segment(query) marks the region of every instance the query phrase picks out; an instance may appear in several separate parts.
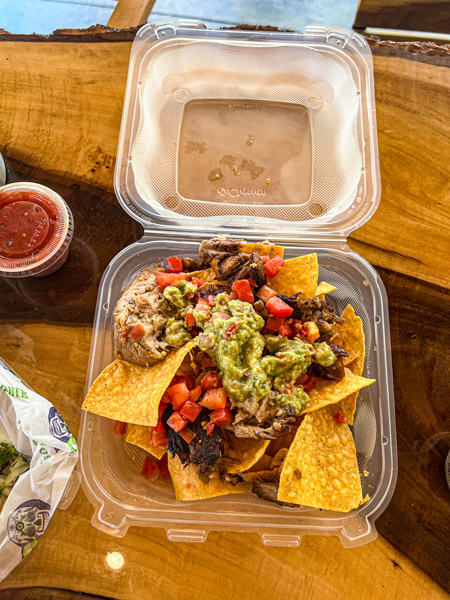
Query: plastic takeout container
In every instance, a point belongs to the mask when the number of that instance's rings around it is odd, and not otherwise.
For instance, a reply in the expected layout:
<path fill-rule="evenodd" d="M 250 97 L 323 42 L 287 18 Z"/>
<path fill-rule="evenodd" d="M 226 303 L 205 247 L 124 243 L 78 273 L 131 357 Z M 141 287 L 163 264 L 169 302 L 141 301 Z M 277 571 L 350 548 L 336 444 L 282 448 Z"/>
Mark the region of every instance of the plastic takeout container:
<path fill-rule="evenodd" d="M 364 38 L 355 32 L 323 27 L 307 27 L 302 33 L 208 30 L 198 21 L 173 20 L 145 25 L 138 33 L 132 48 L 115 173 L 115 192 L 124 209 L 144 225 L 144 237 L 118 254 L 106 268 L 99 291 L 86 389 L 113 358 L 112 313 L 122 290 L 144 266 L 151 266 L 172 255 L 196 256 L 201 240 L 218 235 L 282 243 L 287 258 L 317 251 L 320 269 L 319 279 L 338 287 L 329 297 L 340 312 L 350 302 L 362 319 L 366 342 L 365 376 L 376 379 L 376 384 L 361 390 L 353 428 L 363 490 L 370 500 L 348 514 L 305 507 L 282 507 L 249 493 L 186 503 L 176 502 L 170 481 L 148 482 L 140 473 L 146 452 L 116 437 L 110 420 L 88 413 L 82 416 L 81 464 L 84 490 L 95 508 L 92 525 L 119 538 L 133 525 L 163 527 L 171 541 L 203 542 L 211 530 L 258 532 L 265 545 L 298 546 L 304 534 L 337 535 L 345 547 L 356 547 L 376 538 L 375 519 L 385 509 L 393 492 L 397 471 L 390 340 L 386 292 L 375 270 L 347 245 L 347 235 L 368 220 L 379 204 L 380 186 L 371 52 Z"/>

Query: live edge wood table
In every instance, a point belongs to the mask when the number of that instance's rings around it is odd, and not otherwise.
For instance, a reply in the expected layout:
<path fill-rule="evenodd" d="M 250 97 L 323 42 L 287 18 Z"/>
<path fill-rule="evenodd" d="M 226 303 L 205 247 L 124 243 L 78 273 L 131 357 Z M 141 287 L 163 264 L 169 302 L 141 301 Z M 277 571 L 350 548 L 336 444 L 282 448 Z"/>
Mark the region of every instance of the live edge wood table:
<path fill-rule="evenodd" d="M 370 41 L 374 57 L 382 194 L 381 204 L 373 219 L 352 235 L 349 244 L 376 267 L 387 288 L 390 312 L 400 475 L 392 501 L 376 524 L 380 536 L 373 543 L 355 550 L 344 550 L 336 537 L 305 537 L 299 549 L 264 547 L 256 534 L 212 533 L 204 544 L 170 543 L 162 530 L 132 527 L 122 540 L 98 532 L 89 523 L 94 510 L 81 490 L 68 510 L 57 512 L 35 550 L 0 586 L 0 600 L 80 598 L 102 597 L 124 599 L 283 599 L 447 599 L 450 586 L 450 492 L 445 482 L 444 461 L 450 446 L 450 163 L 450 47 L 437 47 L 431 44 Z M 49 37 L 0 34 L 0 146 L 13 178 L 45 184 L 59 192 L 71 207 L 75 221 L 75 235 L 67 264 L 57 273 L 46 278 L 17 280 L 0 278 L 0 353 L 36 390 L 55 404 L 77 437 L 97 290 L 103 270 L 116 253 L 142 235 L 141 226 L 132 220 L 119 205 L 114 194 L 112 181 L 130 49 L 136 29 L 116 31 L 98 27 L 85 31 L 60 31 Z M 104 558 L 116 550 L 126 559 L 123 568 L 112 572 Z"/>

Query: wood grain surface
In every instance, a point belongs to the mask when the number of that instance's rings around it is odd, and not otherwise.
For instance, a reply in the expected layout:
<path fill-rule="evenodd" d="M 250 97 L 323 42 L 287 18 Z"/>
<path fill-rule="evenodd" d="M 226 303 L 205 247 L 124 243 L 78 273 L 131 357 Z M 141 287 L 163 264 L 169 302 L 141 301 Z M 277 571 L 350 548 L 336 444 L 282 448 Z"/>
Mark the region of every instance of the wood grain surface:
<path fill-rule="evenodd" d="M 81 491 L 67 511 L 57 511 L 44 536 L 32 553 L 0 586 L 0 599 L 47 598 L 72 598 L 71 592 L 119 599 L 198 598 L 249 599 L 281 597 L 340 599 L 447 598 L 450 587 L 450 493 L 445 483 L 443 464 L 450 445 L 449 301 L 450 271 L 448 164 L 450 129 L 450 49 L 421 44 L 373 43 L 383 195 L 379 210 L 367 224 L 351 236 L 350 245 L 377 267 L 389 294 L 399 458 L 399 481 L 391 503 L 376 523 L 381 536 L 370 545 L 354 550 L 344 550 L 336 538 L 305 537 L 299 549 L 267 548 L 256 534 L 212 533 L 203 545 L 169 543 L 163 530 L 132 527 L 124 539 L 111 538 L 90 526 L 93 509 Z M 51 399 L 77 436 L 97 289 L 103 269 L 118 251 L 141 236 L 142 228 L 123 212 L 113 195 L 112 178 L 131 41 L 135 31 L 121 32 L 95 29 L 87 32 L 62 32 L 45 40 L 34 35 L 29 41 L 6 34 L 0 35 L 0 99 L 1 147 L 11 174 L 51 186 L 67 200 L 75 216 L 75 236 L 68 263 L 55 275 L 37 280 L 0 280 L 0 354 L 38 392 Z M 123 569 L 113 572 L 105 561 L 110 552 L 120 552 L 126 560 Z"/>
<path fill-rule="evenodd" d="M 360 0 L 356 13 L 354 23 L 354 28 L 376 28 L 406 30 L 426 32 L 449 33 L 450 29 L 450 3 L 446 0 Z"/>

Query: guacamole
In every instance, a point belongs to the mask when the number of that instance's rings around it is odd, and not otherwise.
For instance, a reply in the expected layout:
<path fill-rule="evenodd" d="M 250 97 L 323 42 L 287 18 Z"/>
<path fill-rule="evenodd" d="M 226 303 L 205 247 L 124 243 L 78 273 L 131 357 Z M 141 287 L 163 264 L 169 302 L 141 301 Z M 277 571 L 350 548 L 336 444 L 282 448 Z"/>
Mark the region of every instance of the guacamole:
<path fill-rule="evenodd" d="M 262 367 L 267 374 L 273 378 L 273 389 L 280 392 L 294 385 L 299 376 L 307 371 L 311 363 L 311 357 L 313 350 L 311 345 L 298 339 L 290 339 L 278 336 L 268 336 L 265 340 L 265 346 L 271 355 L 264 356 L 261 360 Z"/>
<path fill-rule="evenodd" d="M 326 342 L 312 344 L 315 351 L 313 357 L 315 361 L 319 364 L 324 367 L 329 367 L 335 364 L 337 358 L 330 347 Z"/>
<path fill-rule="evenodd" d="M 185 323 L 183 319 L 170 318 L 167 322 L 166 326 L 165 335 L 165 342 L 168 344 L 181 347 L 187 342 L 193 338 L 189 332 L 185 327 Z"/>
<path fill-rule="evenodd" d="M 198 347 L 210 356 L 219 369 L 224 387 L 233 404 L 241 403 L 247 400 L 260 401 L 267 398 L 272 388 L 279 393 L 272 399 L 284 406 L 290 403 L 299 413 L 308 399 L 307 394 L 299 387 L 293 387 L 298 377 L 306 372 L 311 363 L 311 357 L 314 352 L 312 345 L 296 339 L 291 340 L 277 336 L 263 337 L 260 332 L 264 325 L 264 320 L 256 313 L 251 304 L 237 300 L 229 300 L 227 294 L 219 294 L 211 313 L 211 318 L 202 322 L 203 332 L 197 338 Z M 263 356 L 263 350 L 269 351 L 269 355 Z"/>
<path fill-rule="evenodd" d="M 227 294 L 219 294 L 216 298 L 216 302 L 211 312 L 211 319 L 203 323 L 203 332 L 197 337 L 197 345 L 212 358 L 219 370 L 223 383 L 228 395 L 233 403 L 243 402 L 248 399 L 259 401 L 266 397 L 270 391 L 267 374 L 261 366 L 261 358 L 265 345 L 264 338 L 259 332 L 264 325 L 264 320 L 254 310 L 251 304 L 235 300 L 229 301 Z"/>
<path fill-rule="evenodd" d="M 197 285 L 185 280 L 181 280 L 170 285 L 165 288 L 163 293 L 164 297 L 169 303 L 178 308 L 181 309 L 185 308 L 189 306 L 189 302 L 186 296 L 190 293 L 195 293 L 197 289 Z"/>

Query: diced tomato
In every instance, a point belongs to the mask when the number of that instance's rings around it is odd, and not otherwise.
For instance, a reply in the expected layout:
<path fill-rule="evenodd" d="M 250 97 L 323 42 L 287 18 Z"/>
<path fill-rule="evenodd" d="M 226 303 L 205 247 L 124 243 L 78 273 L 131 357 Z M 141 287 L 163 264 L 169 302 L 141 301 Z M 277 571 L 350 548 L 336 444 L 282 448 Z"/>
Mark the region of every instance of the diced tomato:
<path fill-rule="evenodd" d="M 215 305 L 215 296 L 211 295 L 209 295 L 208 298 L 208 304 L 212 307 L 216 306 Z"/>
<path fill-rule="evenodd" d="M 141 474 L 148 479 L 150 479 L 158 475 L 159 473 L 159 469 L 157 463 L 151 458 L 147 456 L 145 459 Z"/>
<path fill-rule="evenodd" d="M 184 375 L 174 376 L 169 386 L 169 388 L 177 384 L 181 383 L 185 383 L 189 390 L 193 389 L 195 386 L 195 377 L 192 373 L 188 375 Z"/>
<path fill-rule="evenodd" d="M 209 309 L 210 306 L 208 301 L 203 298 L 199 298 L 197 302 L 197 306 L 199 305 L 203 305 L 207 307 Z"/>
<path fill-rule="evenodd" d="M 238 327 L 238 322 L 233 322 L 226 330 L 224 336 L 225 340 L 230 340 L 234 335 Z"/>
<path fill-rule="evenodd" d="M 257 293 L 256 296 L 265 302 L 271 298 L 277 295 L 277 292 L 268 286 L 264 284 Z"/>
<path fill-rule="evenodd" d="M 273 332 L 277 332 L 283 326 L 285 322 L 284 318 L 272 316 L 266 321 L 265 327 L 269 330 Z"/>
<path fill-rule="evenodd" d="M 179 435 L 189 444 L 196 436 L 197 435 L 188 428 L 185 428 L 179 432 Z"/>
<path fill-rule="evenodd" d="M 227 313 L 224 311 L 220 311 L 215 312 L 211 318 L 211 322 L 213 322 L 218 319 L 227 320 L 231 318 L 231 316 Z"/>
<path fill-rule="evenodd" d="M 202 409 L 200 405 L 195 402 L 188 400 L 183 406 L 180 411 L 180 414 L 188 418 L 190 422 L 194 422 L 197 417 Z"/>
<path fill-rule="evenodd" d="M 298 377 L 295 383 L 296 386 L 306 384 L 307 380 L 308 382 L 309 377 L 310 376 L 305 373 L 304 373 Z"/>
<path fill-rule="evenodd" d="M 181 273 L 183 269 L 182 261 L 181 258 L 174 256 L 176 257 L 169 257 L 167 260 L 169 264 L 169 266 L 170 272 L 175 273 Z"/>
<path fill-rule="evenodd" d="M 257 286 L 257 284 L 253 278 L 251 276 L 248 280 L 248 281 L 250 285 L 250 286 L 255 287 Z"/>
<path fill-rule="evenodd" d="M 211 423 L 207 423 L 205 427 L 208 437 L 213 432 L 215 425 Z"/>
<path fill-rule="evenodd" d="M 168 445 L 168 439 L 166 434 L 165 431 L 161 432 L 157 432 L 153 427 L 151 442 L 154 447 L 160 446 L 164 447 Z"/>
<path fill-rule="evenodd" d="M 293 337 L 294 333 L 292 329 L 288 324 L 285 324 L 281 326 L 278 332 L 279 336 L 284 337 L 289 337 L 287 338 Z"/>
<path fill-rule="evenodd" d="M 237 295 L 239 300 L 243 302 L 247 302 L 253 304 L 254 302 L 254 296 L 250 284 L 248 280 L 239 280 L 234 282 L 232 287 L 234 292 L 235 291 Z"/>
<path fill-rule="evenodd" d="M 305 374 L 303 374 L 296 380 L 295 384 L 302 387 L 305 392 L 307 393 L 312 390 L 315 386 L 317 381 L 315 377 Z"/>
<path fill-rule="evenodd" d="M 158 410 L 159 412 L 159 416 L 157 425 L 152 429 L 157 432 L 161 432 L 164 431 L 164 426 L 162 422 L 162 418 L 161 418 L 163 414 L 166 409 L 167 405 L 165 402 L 160 402 Z"/>
<path fill-rule="evenodd" d="M 114 430 L 117 435 L 124 435 L 126 432 L 127 426 L 127 422 L 117 421 L 115 423 Z"/>
<path fill-rule="evenodd" d="M 202 331 L 197 327 L 193 327 L 189 332 L 192 338 L 196 337 Z"/>
<path fill-rule="evenodd" d="M 267 301 L 265 306 L 269 313 L 277 317 L 288 317 L 292 314 L 293 310 L 291 307 L 278 297 L 272 297 Z"/>
<path fill-rule="evenodd" d="M 158 272 L 156 276 L 156 285 L 160 287 L 166 287 L 178 281 L 185 280 L 187 279 L 188 275 L 184 273 L 166 273 Z"/>
<path fill-rule="evenodd" d="M 220 408 L 225 408 L 227 399 L 227 395 L 224 388 L 219 388 L 217 389 L 211 389 L 207 390 L 199 404 L 204 407 L 213 410 Z"/>
<path fill-rule="evenodd" d="M 306 333 L 306 336 L 309 343 L 312 343 L 320 337 L 320 333 L 319 331 L 316 323 L 312 321 L 308 321 L 308 322 L 303 323 L 303 329 Z"/>
<path fill-rule="evenodd" d="M 122 342 L 125 342 L 127 335 L 130 329 L 130 327 L 128 326 L 124 326 L 121 331 L 120 333 L 120 337 Z"/>
<path fill-rule="evenodd" d="M 142 324 L 138 323 L 129 331 L 128 336 L 129 338 L 136 342 L 139 342 L 145 334 L 145 330 Z"/>
<path fill-rule="evenodd" d="M 275 256 L 264 264 L 265 268 L 267 277 L 271 278 L 275 277 L 275 276 L 284 265 L 284 261 L 279 255 L 275 255 Z"/>
<path fill-rule="evenodd" d="M 201 386 L 202 390 L 209 390 L 214 388 L 218 388 L 222 387 L 222 381 L 217 372 L 215 371 L 209 371 L 206 375 L 201 381 Z"/>
<path fill-rule="evenodd" d="M 163 478 L 168 479 L 171 477 L 170 474 L 168 467 L 168 458 L 166 453 L 158 462 L 158 466 L 160 474 Z"/>
<path fill-rule="evenodd" d="M 215 424 L 219 426 L 229 425 L 233 420 L 233 416 L 231 412 L 226 408 L 222 408 L 213 411 L 209 416 L 210 422 Z"/>
<path fill-rule="evenodd" d="M 182 382 L 169 387 L 167 391 L 171 399 L 174 410 L 179 410 L 189 398 L 189 390 L 186 383 Z"/>
<path fill-rule="evenodd" d="M 232 291 L 229 296 L 230 300 L 234 300 L 238 299 L 238 296 L 236 292 Z"/>
<path fill-rule="evenodd" d="M 208 368 L 215 367 L 214 363 L 210 357 L 208 356 L 203 356 L 201 360 L 201 364 L 202 370 L 206 370 Z"/>
<path fill-rule="evenodd" d="M 295 335 L 300 335 L 303 328 L 303 324 L 302 321 L 294 318 L 294 319 L 289 320 L 291 321 L 290 325 L 293 330 L 294 334 Z"/>
<path fill-rule="evenodd" d="M 286 394 L 290 395 L 288 394 L 293 394 L 294 391 L 294 387 L 291 386 L 291 387 L 285 389 L 282 393 Z"/>
<path fill-rule="evenodd" d="M 192 283 L 194 283 L 199 288 L 203 286 L 204 285 L 204 281 L 194 276 L 191 279 Z"/>
<path fill-rule="evenodd" d="M 196 324 L 195 318 L 193 314 L 194 313 L 188 312 L 186 315 L 185 320 L 185 324 L 186 328 L 194 327 Z"/>
<path fill-rule="evenodd" d="M 186 294 L 186 298 L 187 300 L 191 300 L 194 296 L 195 294 L 194 292 L 190 292 Z"/>
<path fill-rule="evenodd" d="M 201 395 L 202 394 L 202 390 L 201 385 L 197 385 L 199 386 L 194 387 L 194 389 L 189 392 L 189 401 L 192 402 L 197 402 Z"/>
<path fill-rule="evenodd" d="M 270 256 L 266 255 L 265 255 L 261 257 L 262 260 L 264 265 L 268 262 L 270 261 Z"/>
<path fill-rule="evenodd" d="M 167 421 L 167 425 L 177 432 L 181 431 L 183 429 L 188 425 L 190 421 L 186 417 L 182 415 L 178 412 L 174 412 Z"/>
<path fill-rule="evenodd" d="M 317 382 L 316 378 L 310 375 L 307 383 L 303 385 L 303 388 L 306 393 L 309 393 L 315 386 Z"/>
<path fill-rule="evenodd" d="M 342 411 L 338 411 L 335 416 L 334 419 L 336 423 L 341 424 L 345 424 L 346 422 L 346 417 L 340 412 Z"/>

